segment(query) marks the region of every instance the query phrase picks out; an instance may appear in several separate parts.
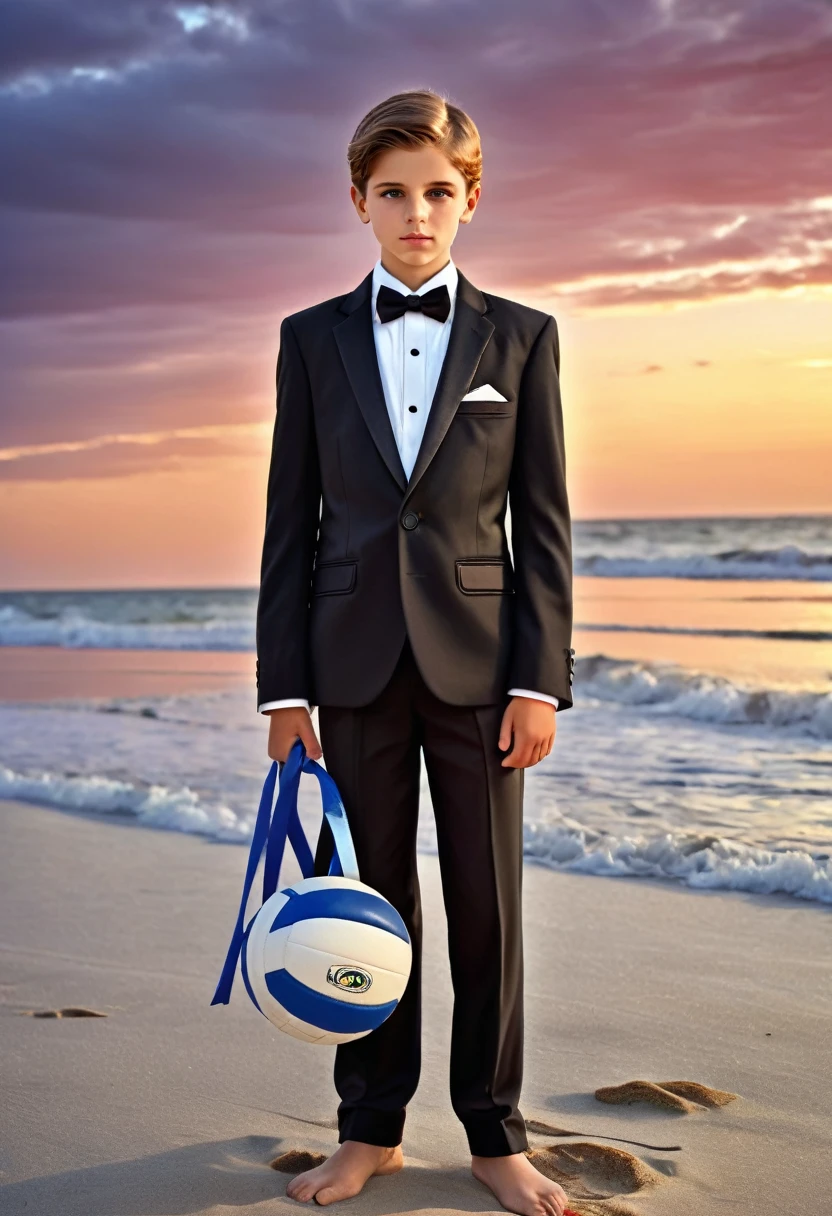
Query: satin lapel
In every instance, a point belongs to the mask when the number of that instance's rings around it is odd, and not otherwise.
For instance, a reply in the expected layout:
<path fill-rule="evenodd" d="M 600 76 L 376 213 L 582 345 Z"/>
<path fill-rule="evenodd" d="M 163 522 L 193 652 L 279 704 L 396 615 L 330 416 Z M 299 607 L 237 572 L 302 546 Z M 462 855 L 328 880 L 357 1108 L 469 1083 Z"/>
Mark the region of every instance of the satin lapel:
<path fill-rule="evenodd" d="M 406 488 L 409 496 L 435 455 L 450 425 L 460 401 L 468 388 L 495 326 L 483 313 L 487 308 L 485 296 L 459 272 L 455 310 L 446 354 L 429 412 L 421 444 Z"/>
<path fill-rule="evenodd" d="M 348 314 L 333 330 L 346 372 L 367 426 L 384 461 L 402 491 L 410 493 L 427 468 L 438 449 L 462 397 L 467 390 L 494 329 L 493 323 L 484 315 L 488 306 L 482 293 L 459 271 L 455 309 L 447 350 L 415 463 L 409 481 L 404 470 L 386 405 L 374 341 L 370 308 L 372 277 L 372 271 L 341 303 L 340 308 Z"/>
<path fill-rule="evenodd" d="M 380 453 L 392 475 L 403 492 L 407 485 L 407 478 L 401 460 L 387 409 L 374 341 L 370 305 L 372 277 L 372 271 L 342 303 L 341 308 L 349 311 L 348 317 L 336 325 L 333 331 L 350 383 L 367 426 Z"/>

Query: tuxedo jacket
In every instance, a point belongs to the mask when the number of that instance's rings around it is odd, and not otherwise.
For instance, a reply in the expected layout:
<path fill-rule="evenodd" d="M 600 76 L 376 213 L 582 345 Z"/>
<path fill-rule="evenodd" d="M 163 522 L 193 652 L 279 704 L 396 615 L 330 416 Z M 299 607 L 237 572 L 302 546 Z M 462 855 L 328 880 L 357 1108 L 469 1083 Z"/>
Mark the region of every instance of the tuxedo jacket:
<path fill-rule="evenodd" d="M 478 289 L 460 272 L 447 350 L 411 476 L 404 472 L 387 409 L 375 348 L 371 311 L 372 271 L 353 290 L 285 317 L 280 328 L 276 401 L 256 623 L 257 702 L 303 697 L 313 705 L 361 707 L 375 698 L 390 679 L 407 635 L 425 682 L 439 699 L 459 706 L 496 703 L 513 687 L 531 688 L 559 698 L 558 712 L 572 706 L 572 549 L 559 374 L 559 338 L 554 316 Z M 492 385 L 505 400 L 462 400 L 472 389 Z M 504 526 L 510 508 L 511 548 Z"/>

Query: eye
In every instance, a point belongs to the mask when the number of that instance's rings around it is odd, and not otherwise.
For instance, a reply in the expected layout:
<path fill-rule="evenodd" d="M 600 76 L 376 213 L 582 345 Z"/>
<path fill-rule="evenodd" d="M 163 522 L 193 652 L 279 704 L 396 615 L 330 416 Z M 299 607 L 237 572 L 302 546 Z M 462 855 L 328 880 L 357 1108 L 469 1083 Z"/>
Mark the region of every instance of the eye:
<path fill-rule="evenodd" d="M 390 195 L 400 195 L 402 192 L 397 188 L 389 188 L 380 193 L 380 197 L 386 197 Z M 428 192 L 435 195 L 437 194 L 447 197 L 451 197 L 450 192 L 443 188 L 435 188 Z"/>

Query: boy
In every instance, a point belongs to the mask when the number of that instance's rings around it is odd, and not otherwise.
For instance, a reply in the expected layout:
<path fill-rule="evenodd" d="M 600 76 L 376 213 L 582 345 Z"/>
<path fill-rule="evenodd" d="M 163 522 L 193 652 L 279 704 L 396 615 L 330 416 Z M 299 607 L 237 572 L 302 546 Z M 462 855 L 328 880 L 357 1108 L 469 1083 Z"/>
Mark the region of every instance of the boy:
<path fill-rule="evenodd" d="M 347 811 L 362 879 L 391 901 L 406 921 L 413 947 L 413 967 L 405 993 L 392 1015 L 370 1035 L 336 1047 L 339 1147 L 325 1163 L 292 1179 L 287 1194 L 323 1205 L 356 1194 L 369 1176 L 401 1169 L 404 1114 L 419 1077 L 421 916 L 415 846 L 422 749 L 436 818 L 454 997 L 450 1072 L 451 1102 L 469 1138 L 473 1172 L 508 1210 L 528 1216 L 561 1216 L 567 1196 L 531 1165 L 519 1099 L 523 1063 L 521 894 L 523 770 L 550 753 L 557 712 L 572 706 L 572 530 L 566 488 L 557 322 L 546 313 L 479 291 L 455 266 L 449 254 L 459 223 L 470 223 L 480 194 L 481 154 L 478 132 L 470 117 L 427 89 L 393 95 L 365 115 L 348 148 L 353 206 L 381 244 L 381 258 L 354 290 L 286 317 L 282 324 L 257 626 L 258 709 L 270 715 L 269 756 L 283 762 L 298 736 L 312 758 L 325 757 Z M 316 850 L 316 874 L 327 873 L 333 842 L 325 824 Z M 504 525 L 508 498 L 512 522 L 513 568 Z M 322 751 L 309 716 L 318 705 Z"/>

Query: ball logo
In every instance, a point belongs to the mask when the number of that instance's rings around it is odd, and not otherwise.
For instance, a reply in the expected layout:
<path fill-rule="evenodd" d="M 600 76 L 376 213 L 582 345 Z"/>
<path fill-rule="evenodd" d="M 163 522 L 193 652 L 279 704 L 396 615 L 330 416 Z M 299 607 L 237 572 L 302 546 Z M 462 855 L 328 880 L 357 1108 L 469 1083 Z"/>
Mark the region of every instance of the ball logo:
<path fill-rule="evenodd" d="M 334 965 L 329 967 L 326 980 L 340 989 L 355 992 L 364 992 L 372 985 L 372 977 L 365 971 L 356 967 Z"/>

